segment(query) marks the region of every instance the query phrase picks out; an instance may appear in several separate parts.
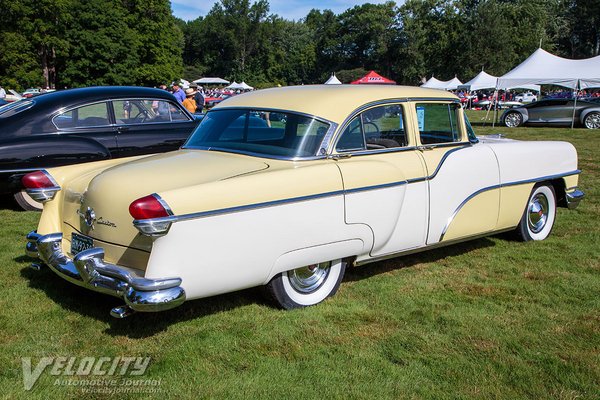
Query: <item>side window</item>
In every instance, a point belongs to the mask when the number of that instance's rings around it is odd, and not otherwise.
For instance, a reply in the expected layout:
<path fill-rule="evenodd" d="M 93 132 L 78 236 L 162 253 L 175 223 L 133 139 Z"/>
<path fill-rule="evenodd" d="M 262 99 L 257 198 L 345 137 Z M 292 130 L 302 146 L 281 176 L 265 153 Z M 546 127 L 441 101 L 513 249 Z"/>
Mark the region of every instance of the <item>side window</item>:
<path fill-rule="evenodd" d="M 155 122 L 189 121 L 190 120 L 184 113 L 181 108 L 170 102 L 165 100 L 155 100 L 150 102 L 150 106 L 154 113 L 156 117 Z"/>
<path fill-rule="evenodd" d="M 350 122 L 346 128 L 343 132 L 337 144 L 336 149 L 339 152 L 362 150 L 366 149 L 362 127 L 361 116 L 359 115 L 350 121 Z"/>
<path fill-rule="evenodd" d="M 108 103 L 103 102 L 89 105 L 77 108 L 60 114 L 54 117 L 53 122 L 58 129 L 82 128 L 91 127 L 98 127 L 110 125 L 110 122 L 108 116 Z"/>
<path fill-rule="evenodd" d="M 150 104 L 146 104 L 142 99 L 128 99 L 126 100 L 116 100 L 112 102 L 115 115 L 116 124 L 135 124 L 150 123 L 155 119 L 156 115 L 152 109 Z"/>
<path fill-rule="evenodd" d="M 375 149 L 404 147 L 408 144 L 404 128 L 404 121 L 402 109 L 401 105 L 387 105 L 373 108 L 362 113 L 362 119 L 367 149 Z"/>
<path fill-rule="evenodd" d="M 439 144 L 444 143 L 461 142 L 460 129 L 458 125 L 458 104 L 453 104 L 420 103 L 416 105 L 416 112 L 421 144 Z"/>
<path fill-rule="evenodd" d="M 404 124 L 403 110 L 401 105 L 386 105 L 369 109 L 363 112 L 352 120 L 348 125 L 342 134 L 336 148 L 338 152 L 364 150 L 375 150 L 389 148 L 397 148 L 407 146 L 407 138 L 405 133 Z"/>
<path fill-rule="evenodd" d="M 116 100 L 112 102 L 115 114 L 116 123 L 128 125 L 135 124 L 142 124 L 157 123 L 177 121 L 189 121 L 189 118 L 176 106 L 168 101 L 164 100 L 136 99 L 130 99 L 126 100 Z"/>

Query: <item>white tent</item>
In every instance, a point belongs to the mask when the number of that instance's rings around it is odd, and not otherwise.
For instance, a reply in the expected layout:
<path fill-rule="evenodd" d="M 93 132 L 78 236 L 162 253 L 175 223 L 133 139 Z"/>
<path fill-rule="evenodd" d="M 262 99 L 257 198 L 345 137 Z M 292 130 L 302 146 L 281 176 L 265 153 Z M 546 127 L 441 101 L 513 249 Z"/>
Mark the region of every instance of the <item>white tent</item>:
<path fill-rule="evenodd" d="M 333 84 L 342 84 L 342 82 L 334 75 L 336 74 L 332 74 L 331 76 L 324 84 L 330 85 Z"/>
<path fill-rule="evenodd" d="M 515 68 L 499 78 L 497 88 L 521 86 L 525 84 L 552 84 L 574 89 L 583 89 L 587 88 L 600 87 L 600 56 L 587 59 L 577 60 L 565 59 L 554 55 L 539 48 L 523 62 Z"/>
<path fill-rule="evenodd" d="M 451 80 L 447 81 L 441 81 L 433 77 L 432 77 L 423 84 L 422 83 L 421 87 L 426 88 L 438 89 L 447 90 L 456 90 L 458 86 L 463 83 L 456 77 Z"/>
<path fill-rule="evenodd" d="M 449 90 L 456 90 L 459 85 L 462 85 L 462 82 L 456 77 L 453 78 L 453 79 L 449 81 L 444 89 Z"/>
<path fill-rule="evenodd" d="M 252 90 L 255 89 L 251 86 L 250 86 L 243 81 L 243 82 L 239 84 L 241 90 Z"/>
<path fill-rule="evenodd" d="M 483 70 L 472 79 L 464 84 L 458 86 L 458 89 L 473 91 L 484 89 L 493 89 L 497 87 L 497 83 L 498 77 L 490 75 Z M 506 87 L 508 88 L 498 87 L 500 89 L 510 89 L 519 88 L 532 90 L 540 92 L 540 85 L 526 84 L 525 85 Z"/>
<path fill-rule="evenodd" d="M 449 82 L 450 81 L 441 81 L 432 76 L 432 77 L 423 84 L 420 86 L 424 88 L 441 89 L 445 89 L 445 88 Z"/>
<path fill-rule="evenodd" d="M 203 77 L 203 78 L 195 80 L 193 82 L 200 85 L 223 84 L 224 84 L 228 85 L 230 82 L 224 79 L 216 77 Z"/>
<path fill-rule="evenodd" d="M 178 83 L 179 85 L 182 89 L 186 89 L 189 88 L 190 84 L 190 82 L 186 80 L 182 79 L 180 79 Z"/>
<path fill-rule="evenodd" d="M 241 89 L 240 84 L 234 81 L 234 82 L 230 84 L 230 85 L 225 88 L 235 90 Z"/>

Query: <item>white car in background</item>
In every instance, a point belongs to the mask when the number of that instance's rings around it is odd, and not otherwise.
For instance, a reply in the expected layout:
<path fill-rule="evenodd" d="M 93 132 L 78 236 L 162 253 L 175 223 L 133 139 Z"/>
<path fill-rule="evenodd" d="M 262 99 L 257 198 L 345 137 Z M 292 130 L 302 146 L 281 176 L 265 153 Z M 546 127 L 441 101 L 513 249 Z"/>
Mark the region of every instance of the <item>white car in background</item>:
<path fill-rule="evenodd" d="M 516 96 L 514 100 L 517 102 L 523 103 L 527 103 L 534 102 L 538 100 L 537 95 L 530 92 L 525 92 L 527 93 L 522 93 Z"/>
<path fill-rule="evenodd" d="M 7 96 L 3 99 L 6 101 L 10 103 L 11 102 L 17 101 L 22 99 L 24 97 L 14 90 L 10 89 L 6 91 L 9 92 L 5 95 Z"/>

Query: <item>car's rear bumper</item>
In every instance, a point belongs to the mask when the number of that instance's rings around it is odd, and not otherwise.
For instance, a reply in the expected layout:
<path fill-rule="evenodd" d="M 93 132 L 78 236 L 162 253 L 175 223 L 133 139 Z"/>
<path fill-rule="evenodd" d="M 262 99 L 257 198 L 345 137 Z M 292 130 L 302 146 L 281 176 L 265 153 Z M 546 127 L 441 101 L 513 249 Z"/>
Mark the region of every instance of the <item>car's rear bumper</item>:
<path fill-rule="evenodd" d="M 122 298 L 131 310 L 145 312 L 153 312 L 167 310 L 181 305 L 186 299 L 185 291 L 181 286 L 181 278 L 149 279 L 138 276 L 129 270 L 104 261 L 104 250 L 98 247 L 82 251 L 72 259 L 62 252 L 62 233 L 56 233 L 45 235 L 39 235 L 34 231 L 27 235 L 26 253 L 30 256 L 37 257 L 53 270 L 56 274 L 73 283 L 99 292 Z M 110 313 L 116 317 L 126 316 L 128 310 L 118 307 Z"/>

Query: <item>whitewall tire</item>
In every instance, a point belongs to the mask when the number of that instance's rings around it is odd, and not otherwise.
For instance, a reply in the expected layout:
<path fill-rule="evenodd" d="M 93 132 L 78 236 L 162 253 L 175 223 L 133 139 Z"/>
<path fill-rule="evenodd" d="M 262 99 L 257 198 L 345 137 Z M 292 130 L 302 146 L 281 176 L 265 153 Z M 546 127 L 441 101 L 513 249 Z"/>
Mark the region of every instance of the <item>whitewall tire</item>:
<path fill-rule="evenodd" d="M 14 194 L 14 198 L 17 203 L 23 210 L 30 211 L 42 211 L 43 207 L 42 203 L 40 203 L 34 200 L 27 194 L 25 190 L 20 191 Z"/>
<path fill-rule="evenodd" d="M 523 241 L 538 240 L 545 240 L 550 234 L 554 224 L 556 213 L 556 196 L 553 187 L 547 184 L 538 184 L 533 189 L 528 201 L 527 206 L 516 231 L 518 238 Z"/>
<path fill-rule="evenodd" d="M 319 303 L 336 293 L 343 278 L 345 270 L 345 263 L 340 259 L 333 261 L 310 265 L 293 270 L 280 273 L 273 278 L 266 286 L 266 291 L 269 297 L 271 297 L 278 306 L 284 309 L 290 309 L 311 306 Z"/>

